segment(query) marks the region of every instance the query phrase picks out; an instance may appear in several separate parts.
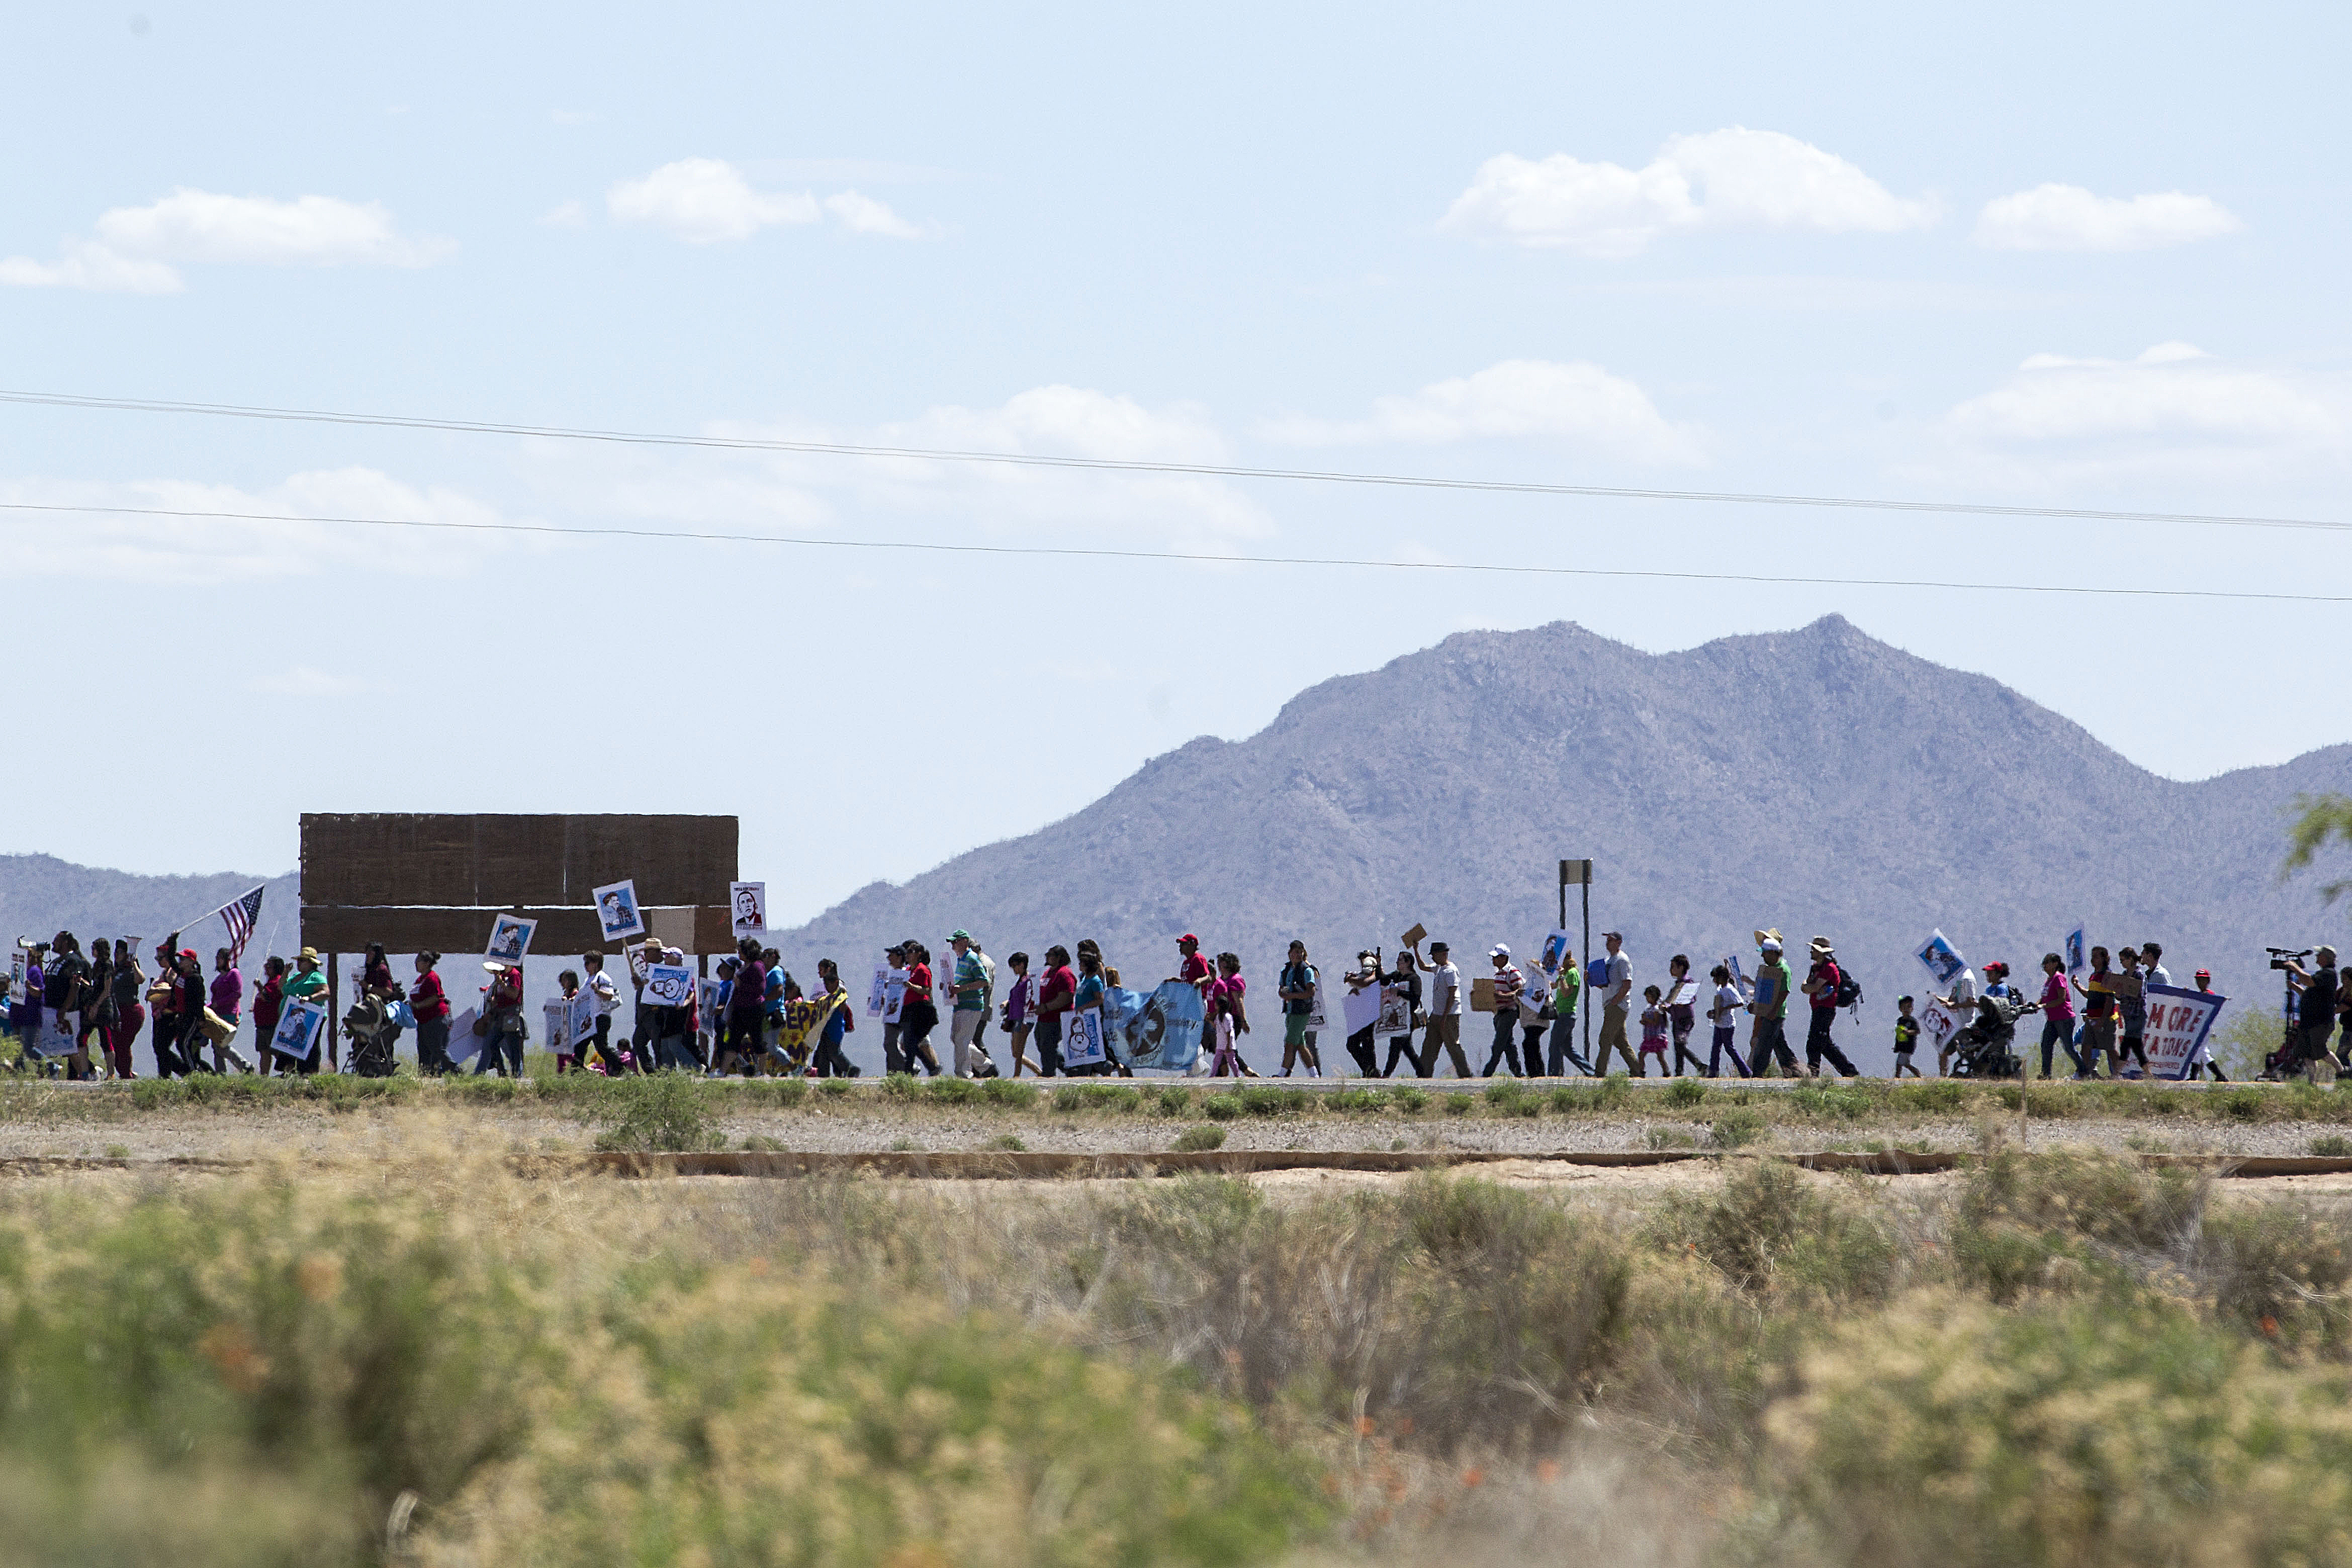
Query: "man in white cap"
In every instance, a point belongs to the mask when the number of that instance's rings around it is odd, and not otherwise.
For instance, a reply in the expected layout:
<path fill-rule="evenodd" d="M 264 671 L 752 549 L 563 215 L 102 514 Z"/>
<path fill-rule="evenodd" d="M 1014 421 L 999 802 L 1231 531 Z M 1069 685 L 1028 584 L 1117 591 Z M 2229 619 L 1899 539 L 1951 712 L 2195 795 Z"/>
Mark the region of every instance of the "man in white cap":
<path fill-rule="evenodd" d="M 1759 958 L 1753 998 L 1748 1009 L 1754 1018 L 1749 1061 L 1753 1077 L 1767 1077 L 1776 1055 L 1790 1078 L 1800 1076 L 1796 1062 L 1785 1037 L 1785 1019 L 1792 979 L 1783 957 L 1782 939 L 1776 929 L 1757 931 Z"/>
<path fill-rule="evenodd" d="M 1494 967 L 1494 1045 L 1481 1076 L 1493 1077 L 1498 1061 L 1507 1066 L 1513 1077 L 1524 1076 L 1516 1046 L 1518 1004 L 1526 984 L 1520 971 L 1512 964 L 1510 950 L 1507 945 L 1496 945 L 1488 953 Z"/>
<path fill-rule="evenodd" d="M 1598 989 L 1602 1007 L 1602 1025 L 1595 1054 L 1594 1067 L 1605 1072 L 1612 1048 L 1620 1054 L 1632 1076 L 1646 1077 L 1645 1066 L 1627 1038 L 1626 1020 L 1632 988 L 1631 956 L 1623 951 L 1622 932 L 1604 931 L 1605 956 L 1593 968 L 1592 983 Z"/>

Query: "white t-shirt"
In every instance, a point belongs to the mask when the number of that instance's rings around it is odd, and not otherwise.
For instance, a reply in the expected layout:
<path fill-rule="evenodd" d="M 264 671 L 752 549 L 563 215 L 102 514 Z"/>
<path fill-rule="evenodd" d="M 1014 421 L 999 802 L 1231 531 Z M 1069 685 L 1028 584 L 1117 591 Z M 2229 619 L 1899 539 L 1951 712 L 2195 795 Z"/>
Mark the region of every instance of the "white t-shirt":
<path fill-rule="evenodd" d="M 1631 989 L 1631 967 L 1630 956 L 1621 948 L 1616 954 L 1604 956 L 1602 963 L 1607 967 L 1608 977 L 1604 987 L 1602 998 L 1604 1007 L 1625 1007 Z"/>
<path fill-rule="evenodd" d="M 1977 979 L 1973 969 L 1964 968 L 1955 981 L 1948 999 L 1949 1006 L 1956 1009 L 1972 1009 L 1976 1003 L 1978 992 Z"/>
<path fill-rule="evenodd" d="M 615 984 L 608 973 L 601 969 L 586 976 L 587 987 L 596 998 L 596 1006 L 599 1016 L 611 1016 L 616 1012 L 620 1005 Z"/>
<path fill-rule="evenodd" d="M 1432 1016 L 1462 1015 L 1465 1010 L 1458 967 L 1450 962 L 1433 968 L 1431 1012 Z"/>
<path fill-rule="evenodd" d="M 1740 990 L 1727 982 L 1717 987 L 1710 1014 L 1711 1021 L 1717 1027 L 1731 1026 L 1734 1017 L 1745 1004 Z"/>

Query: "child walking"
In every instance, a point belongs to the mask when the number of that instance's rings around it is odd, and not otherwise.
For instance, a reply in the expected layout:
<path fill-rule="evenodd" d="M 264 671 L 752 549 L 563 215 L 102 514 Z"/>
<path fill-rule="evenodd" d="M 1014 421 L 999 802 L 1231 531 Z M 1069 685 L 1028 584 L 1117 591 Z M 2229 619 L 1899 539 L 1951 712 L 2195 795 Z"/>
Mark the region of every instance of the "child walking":
<path fill-rule="evenodd" d="M 1647 1056 L 1654 1053 L 1660 1058 L 1662 1070 L 1665 1068 L 1667 1061 L 1669 1018 L 1664 1008 L 1660 1006 L 1661 989 L 1654 985 L 1645 988 L 1643 994 L 1647 1006 L 1640 1016 L 1643 1036 L 1639 1049 L 1645 1068 Z"/>
<path fill-rule="evenodd" d="M 1914 1015 L 1914 998 L 1906 994 L 1898 998 L 1898 1016 L 1895 1024 L 1895 1068 L 1893 1075 L 1897 1080 L 1906 1072 L 1916 1078 L 1923 1076 L 1915 1064 L 1913 1056 L 1919 1034 L 1919 1026 Z"/>
<path fill-rule="evenodd" d="M 1751 1076 L 1749 1066 L 1737 1048 L 1735 1017 L 1746 1004 L 1746 998 L 1733 981 L 1732 971 L 1727 965 L 1717 965 L 1709 973 L 1716 988 L 1709 1012 L 1713 1033 L 1712 1047 L 1706 1076 L 1719 1077 L 1721 1058 L 1727 1053 L 1740 1077 Z"/>
<path fill-rule="evenodd" d="M 1688 1060 L 1693 1076 L 1706 1076 L 1703 1062 L 1687 1046 L 1695 1026 L 1696 985 L 1689 981 L 1691 964 L 1687 956 L 1677 953 L 1670 961 L 1671 989 L 1666 993 L 1665 1005 L 1674 1055 L 1674 1074 L 1680 1076 L 1684 1061 Z"/>

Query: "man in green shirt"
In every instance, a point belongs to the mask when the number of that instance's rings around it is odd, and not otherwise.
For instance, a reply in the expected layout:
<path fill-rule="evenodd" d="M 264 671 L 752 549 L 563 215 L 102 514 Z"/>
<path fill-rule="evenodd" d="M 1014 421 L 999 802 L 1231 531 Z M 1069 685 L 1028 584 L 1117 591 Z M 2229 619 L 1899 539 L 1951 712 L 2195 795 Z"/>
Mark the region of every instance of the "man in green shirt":
<path fill-rule="evenodd" d="M 1596 1075 L 1592 1067 L 1575 1049 L 1574 1033 L 1575 1019 L 1584 979 L 1571 950 L 1563 950 L 1559 974 L 1553 983 L 1552 1012 L 1553 1018 L 1547 1048 L 1547 1076 L 1562 1077 L 1566 1067 L 1571 1064 L 1589 1076 Z"/>
<path fill-rule="evenodd" d="M 955 1075 L 961 1079 L 983 1076 L 979 1067 L 990 1059 L 976 1043 L 979 1028 L 987 1019 L 989 1004 L 989 976 L 977 948 L 967 931 L 959 929 L 950 936 L 950 946 L 956 955 L 952 975 L 953 1008 L 950 1028 Z"/>
<path fill-rule="evenodd" d="M 1754 1077 L 1767 1077 L 1776 1051 L 1790 1078 L 1800 1076 L 1796 1062 L 1785 1037 L 1785 1019 L 1792 979 L 1784 957 L 1779 932 L 1759 931 L 1759 960 L 1753 999 L 1748 1009 L 1754 1017 L 1749 1061 Z"/>

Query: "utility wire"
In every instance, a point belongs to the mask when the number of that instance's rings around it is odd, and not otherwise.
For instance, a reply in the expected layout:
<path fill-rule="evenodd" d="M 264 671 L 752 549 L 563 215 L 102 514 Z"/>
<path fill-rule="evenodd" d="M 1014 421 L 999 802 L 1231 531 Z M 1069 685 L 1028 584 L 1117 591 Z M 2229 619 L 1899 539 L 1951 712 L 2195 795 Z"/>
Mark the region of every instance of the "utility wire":
<path fill-rule="evenodd" d="M 2032 518 L 2352 531 L 2352 523 L 2310 518 L 1979 504 L 1964 502 L 1645 488 L 1068 456 L 745 437 L 697 436 L 302 409 L 0 390 L 0 402 L 91 410 L 123 411 L 532 437 L 611 444 L 1227 478 L 1271 480 L 1556 497 Z"/>
<path fill-rule="evenodd" d="M 100 515 L 446 530 L 450 531 L 729 543 L 1013 557 L 1047 557 L 1245 565 L 1356 568 L 1398 570 L 1830 587 L 1864 587 L 2137 598 L 2230 600 L 2332 604 L 2352 603 L 2352 596 L 2192 589 L 1954 581 L 1939 580 L 1869 579 L 1486 563 L 1431 562 L 1344 557 L 1246 555 L 1079 547 L 1026 546 L 866 539 L 696 530 L 345 517 L 113 506 L 0 502 L 0 511 L 21 514 Z"/>

